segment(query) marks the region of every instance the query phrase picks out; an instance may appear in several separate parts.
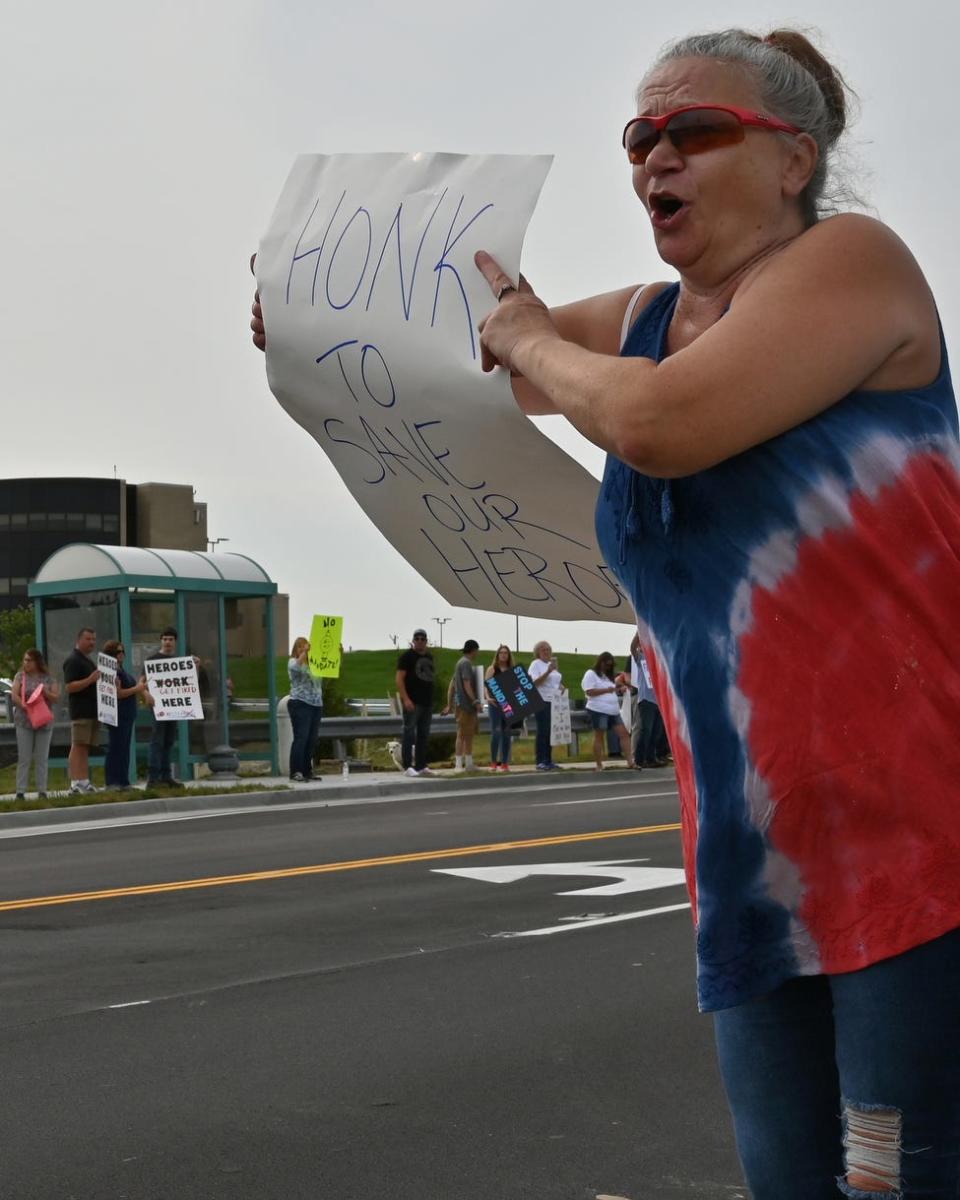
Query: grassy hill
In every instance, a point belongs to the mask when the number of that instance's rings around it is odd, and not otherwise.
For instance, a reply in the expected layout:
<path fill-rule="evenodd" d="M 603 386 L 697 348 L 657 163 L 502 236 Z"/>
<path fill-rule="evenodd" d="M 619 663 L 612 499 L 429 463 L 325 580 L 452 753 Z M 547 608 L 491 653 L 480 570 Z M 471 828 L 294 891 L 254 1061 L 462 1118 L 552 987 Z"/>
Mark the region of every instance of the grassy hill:
<path fill-rule="evenodd" d="M 391 648 L 383 650 L 357 650 L 344 655 L 340 677 L 334 689 L 345 698 L 382 699 L 395 690 L 395 675 L 399 652 Z M 263 660 L 234 660 L 229 663 L 236 697 L 263 696 L 266 690 L 263 681 Z M 580 697 L 580 681 L 585 671 L 595 663 L 595 655 L 560 653 L 557 663 L 574 698 Z M 462 652 L 457 648 L 431 648 L 436 664 L 438 681 L 444 689 Z M 285 695 L 288 690 L 286 659 L 278 659 L 275 664 L 278 695 Z M 476 662 L 485 667 L 493 660 L 495 649 L 480 649 Z M 529 665 L 531 656 L 528 651 L 518 659 L 525 666 Z"/>

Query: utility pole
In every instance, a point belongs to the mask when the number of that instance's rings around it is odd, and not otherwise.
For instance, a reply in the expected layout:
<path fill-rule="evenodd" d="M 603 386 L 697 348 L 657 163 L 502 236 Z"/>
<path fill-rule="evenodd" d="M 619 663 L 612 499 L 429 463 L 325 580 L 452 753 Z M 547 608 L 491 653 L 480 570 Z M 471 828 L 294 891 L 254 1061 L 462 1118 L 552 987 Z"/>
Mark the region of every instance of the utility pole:
<path fill-rule="evenodd" d="M 439 625 L 439 648 L 443 649 L 443 625 L 448 622 L 452 618 L 444 618 L 434 617 L 433 620 Z"/>

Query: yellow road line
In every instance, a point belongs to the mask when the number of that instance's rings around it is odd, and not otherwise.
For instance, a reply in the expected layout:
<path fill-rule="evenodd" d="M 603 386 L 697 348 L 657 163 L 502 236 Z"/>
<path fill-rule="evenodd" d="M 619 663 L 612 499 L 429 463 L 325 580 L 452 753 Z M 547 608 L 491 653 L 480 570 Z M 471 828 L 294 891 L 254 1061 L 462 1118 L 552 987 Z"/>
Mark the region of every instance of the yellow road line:
<path fill-rule="evenodd" d="M 4 901 L 0 903 L 0 912 L 125 897 L 157 894 L 338 872 L 373 867 L 390 866 L 511 850 L 658 833 L 679 830 L 680 824 L 666 824 L 478 845 L 313 865 L 300 867 L 136 886 Z"/>

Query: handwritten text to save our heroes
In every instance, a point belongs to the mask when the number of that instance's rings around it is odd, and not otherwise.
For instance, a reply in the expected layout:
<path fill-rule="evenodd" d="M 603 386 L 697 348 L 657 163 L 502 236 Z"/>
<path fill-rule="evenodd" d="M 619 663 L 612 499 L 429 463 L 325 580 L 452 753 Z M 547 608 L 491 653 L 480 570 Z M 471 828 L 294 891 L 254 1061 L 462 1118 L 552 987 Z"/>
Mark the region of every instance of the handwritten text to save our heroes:
<path fill-rule="evenodd" d="M 398 202 L 385 229 L 378 228 L 369 208 L 344 190 L 324 211 L 318 198 L 296 242 L 287 273 L 286 304 L 334 309 L 354 319 L 353 335 L 313 348 L 314 363 L 322 383 L 342 400 L 353 419 L 327 415 L 317 436 L 336 462 L 349 464 L 350 475 L 370 488 L 401 486 L 396 505 L 409 505 L 412 493 L 420 534 L 474 606 L 510 608 L 515 600 L 547 604 L 565 595 L 582 607 L 584 617 L 619 611 L 627 604 L 608 567 L 597 560 L 596 549 L 563 532 L 562 512 L 545 520 L 529 520 L 501 477 L 494 486 L 486 477 L 495 464 L 480 462 L 453 421 L 417 418 L 415 396 L 406 396 L 382 349 L 363 337 L 364 315 L 375 305 L 396 306 L 395 319 L 436 322 L 443 288 L 453 289 L 449 299 L 463 315 L 463 353 L 478 358 L 475 318 L 461 273 L 475 270 L 464 234 L 494 208 L 490 203 L 475 204 L 444 189 L 412 238 L 404 239 L 405 199 Z M 414 302 L 423 288 L 432 289 L 425 305 Z"/>

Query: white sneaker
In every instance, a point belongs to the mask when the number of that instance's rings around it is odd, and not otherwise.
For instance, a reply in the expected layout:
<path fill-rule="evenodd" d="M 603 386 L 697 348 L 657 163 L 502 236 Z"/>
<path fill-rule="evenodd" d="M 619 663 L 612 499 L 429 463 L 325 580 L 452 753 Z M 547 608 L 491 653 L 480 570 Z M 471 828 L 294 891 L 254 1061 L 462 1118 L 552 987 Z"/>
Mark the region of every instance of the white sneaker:
<path fill-rule="evenodd" d="M 421 770 L 417 773 L 421 776 L 428 776 L 433 777 L 437 774 L 433 770 L 428 767 L 426 767 Z"/>
<path fill-rule="evenodd" d="M 419 776 L 420 773 L 412 766 L 408 768 L 404 773 L 406 777 L 414 778 Z"/>

